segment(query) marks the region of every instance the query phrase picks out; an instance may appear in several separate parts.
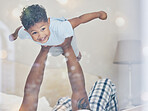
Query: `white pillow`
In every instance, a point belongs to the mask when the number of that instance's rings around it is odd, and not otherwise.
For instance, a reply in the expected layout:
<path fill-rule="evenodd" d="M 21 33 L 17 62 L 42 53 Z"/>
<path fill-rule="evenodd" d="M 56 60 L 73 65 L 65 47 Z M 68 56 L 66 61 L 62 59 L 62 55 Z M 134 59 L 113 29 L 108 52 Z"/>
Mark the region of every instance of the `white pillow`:
<path fill-rule="evenodd" d="M 0 111 L 19 111 L 20 106 L 22 102 L 22 97 L 17 96 L 13 95 L 5 94 L 1 92 L 0 93 Z M 52 111 L 52 109 L 49 104 L 45 97 L 41 97 L 43 98 L 40 98 L 38 103 L 38 107 L 37 111 Z"/>

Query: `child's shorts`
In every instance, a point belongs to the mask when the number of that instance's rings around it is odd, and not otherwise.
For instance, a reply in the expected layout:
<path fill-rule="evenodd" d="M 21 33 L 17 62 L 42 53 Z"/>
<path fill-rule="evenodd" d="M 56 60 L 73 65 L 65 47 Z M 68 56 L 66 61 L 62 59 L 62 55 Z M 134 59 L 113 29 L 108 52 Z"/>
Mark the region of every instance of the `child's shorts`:
<path fill-rule="evenodd" d="M 59 55 L 64 53 L 62 48 L 60 47 L 51 47 L 49 51 L 49 53 L 53 56 L 59 56 Z M 71 45 L 76 56 L 77 58 L 79 55 L 79 51 L 77 47 L 76 41 L 76 37 L 74 35 L 71 42 Z"/>

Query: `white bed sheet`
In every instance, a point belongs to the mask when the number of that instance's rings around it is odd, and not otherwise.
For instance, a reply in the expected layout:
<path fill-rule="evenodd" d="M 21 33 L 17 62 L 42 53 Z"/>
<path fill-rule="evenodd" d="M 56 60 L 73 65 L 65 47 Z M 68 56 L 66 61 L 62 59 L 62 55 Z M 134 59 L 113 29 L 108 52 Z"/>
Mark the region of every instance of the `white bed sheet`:
<path fill-rule="evenodd" d="M 19 111 L 20 106 L 22 102 L 22 97 L 21 97 L 14 95 L 7 94 L 0 92 L 0 111 Z M 38 108 L 37 111 L 52 111 L 52 107 L 50 107 L 50 105 L 46 99 L 45 97 L 41 97 L 39 100 L 38 104 Z"/>

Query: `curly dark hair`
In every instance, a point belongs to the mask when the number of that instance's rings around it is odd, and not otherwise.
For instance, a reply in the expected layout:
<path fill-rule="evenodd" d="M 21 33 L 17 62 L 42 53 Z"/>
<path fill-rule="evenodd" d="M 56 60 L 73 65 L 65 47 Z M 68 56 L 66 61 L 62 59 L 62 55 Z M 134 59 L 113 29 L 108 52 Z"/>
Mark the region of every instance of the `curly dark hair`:
<path fill-rule="evenodd" d="M 22 23 L 26 30 L 27 30 L 36 23 L 43 21 L 46 22 L 48 21 L 45 9 L 43 9 L 45 8 L 37 4 L 36 5 L 32 5 L 27 7 L 28 8 L 23 8 L 23 11 L 21 16 L 20 17 Z"/>

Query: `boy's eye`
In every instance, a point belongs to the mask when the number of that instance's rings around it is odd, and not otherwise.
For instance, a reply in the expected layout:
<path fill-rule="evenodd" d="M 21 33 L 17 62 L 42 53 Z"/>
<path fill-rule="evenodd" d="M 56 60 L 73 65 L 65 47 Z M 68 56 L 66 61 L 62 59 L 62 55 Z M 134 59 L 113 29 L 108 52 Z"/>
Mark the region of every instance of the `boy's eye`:
<path fill-rule="evenodd" d="M 42 31 L 46 29 L 44 28 L 41 29 Z"/>
<path fill-rule="evenodd" d="M 37 34 L 37 32 L 33 32 L 32 35 Z"/>

